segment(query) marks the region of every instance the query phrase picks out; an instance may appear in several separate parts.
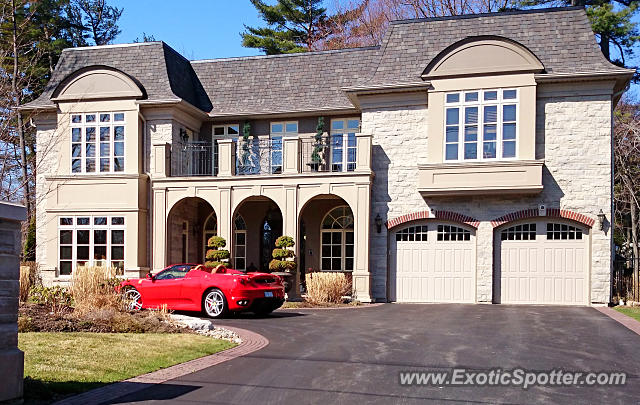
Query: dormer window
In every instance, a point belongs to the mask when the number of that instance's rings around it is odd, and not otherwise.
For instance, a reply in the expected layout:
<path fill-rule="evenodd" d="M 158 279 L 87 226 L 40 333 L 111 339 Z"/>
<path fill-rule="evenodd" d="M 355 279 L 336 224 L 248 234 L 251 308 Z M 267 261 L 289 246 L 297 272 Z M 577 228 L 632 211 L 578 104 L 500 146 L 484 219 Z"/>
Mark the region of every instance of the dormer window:
<path fill-rule="evenodd" d="M 445 100 L 444 161 L 490 160 L 509 159 L 517 158 L 517 144 L 518 122 L 517 118 L 518 100 L 518 89 L 489 89 L 446 93 Z"/>

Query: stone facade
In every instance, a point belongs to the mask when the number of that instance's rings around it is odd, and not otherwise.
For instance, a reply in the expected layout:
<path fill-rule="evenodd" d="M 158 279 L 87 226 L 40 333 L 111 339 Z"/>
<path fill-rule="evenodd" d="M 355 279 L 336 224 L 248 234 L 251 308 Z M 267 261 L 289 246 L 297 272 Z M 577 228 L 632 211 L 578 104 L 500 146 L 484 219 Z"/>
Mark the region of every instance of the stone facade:
<path fill-rule="evenodd" d="M 24 207 L 6 203 L 0 203 L 0 371 L 3 381 L 0 385 L 0 401 L 9 400 L 21 397 L 23 392 L 24 353 L 17 348 L 18 340 L 18 333 L 17 320 L 19 293 L 19 258 L 21 246 L 21 221 L 26 220 L 26 211 Z"/>
<path fill-rule="evenodd" d="M 535 208 L 544 203 L 548 208 L 568 209 L 595 218 L 601 208 L 610 221 L 612 217 L 611 198 L 611 149 L 611 96 L 606 94 L 581 93 L 575 90 L 570 94 L 549 87 L 537 98 L 536 135 L 536 158 L 544 159 L 543 192 L 537 195 L 525 196 L 476 196 L 423 198 L 415 187 L 419 164 L 426 162 L 428 136 L 442 136 L 440 131 L 427 129 L 428 106 L 403 106 L 400 101 L 396 106 L 366 110 L 362 114 L 362 130 L 373 135 L 373 154 L 372 167 L 376 174 L 372 190 L 371 224 L 378 213 L 385 221 L 407 214 L 428 210 L 445 210 L 467 215 L 480 221 L 476 234 L 477 248 L 477 302 L 491 302 L 493 298 L 494 232 L 491 220 L 519 210 Z M 612 238 L 611 230 L 607 226 L 603 232 L 595 225 L 591 230 L 591 303 L 605 303 L 609 301 L 610 289 Z M 388 248 L 388 231 L 384 226 L 379 234 L 372 227 L 370 258 L 374 298 L 380 301 L 387 300 Z"/>

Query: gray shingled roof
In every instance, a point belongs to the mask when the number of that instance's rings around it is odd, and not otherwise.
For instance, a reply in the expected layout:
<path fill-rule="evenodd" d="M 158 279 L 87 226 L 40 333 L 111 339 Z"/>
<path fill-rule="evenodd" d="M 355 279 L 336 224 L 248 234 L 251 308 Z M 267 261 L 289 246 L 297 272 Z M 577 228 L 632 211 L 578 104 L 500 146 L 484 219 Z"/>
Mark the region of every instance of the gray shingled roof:
<path fill-rule="evenodd" d="M 341 89 L 372 75 L 378 47 L 286 55 L 222 59 L 207 61 L 191 62 L 213 104 L 212 113 L 216 115 L 226 115 L 256 113 L 324 110 L 354 108 Z"/>
<path fill-rule="evenodd" d="M 106 66 L 120 70 L 134 79 L 143 87 L 146 99 L 155 100 L 184 99 L 193 105 L 206 111 L 211 105 L 191 66 L 189 61 L 161 41 L 120 46 L 87 47 L 64 50 L 53 74 L 42 95 L 37 99 L 25 106 L 30 107 L 47 106 L 52 105 L 50 99 L 57 86 L 73 72 L 88 66 Z"/>
<path fill-rule="evenodd" d="M 397 21 L 392 23 L 382 44 L 382 56 L 371 80 L 371 84 L 419 81 L 423 71 L 435 57 L 449 46 L 471 36 L 501 36 L 519 42 L 537 56 L 544 66 L 547 73 L 565 73 L 619 71 L 626 71 L 608 62 L 602 54 L 597 44 L 585 11 L 580 7 L 560 8 L 450 17 Z"/>
<path fill-rule="evenodd" d="M 355 108 L 341 89 L 347 87 L 421 82 L 420 76 L 430 61 L 449 46 L 471 36 L 502 36 L 521 43 L 539 58 L 548 73 L 629 72 L 609 63 L 600 52 L 584 10 L 580 8 L 559 8 L 464 16 L 398 21 L 392 23 L 380 47 L 363 48 L 284 55 L 234 58 L 190 62 L 164 43 L 156 42 L 131 45 L 78 48 L 64 51 L 52 78 L 41 97 L 26 106 L 49 106 L 51 94 L 61 81 L 76 70 L 93 65 L 103 65 L 118 69 L 131 76 L 141 84 L 148 100 L 182 99 L 202 110 L 216 116 L 305 111 L 339 110 Z"/>

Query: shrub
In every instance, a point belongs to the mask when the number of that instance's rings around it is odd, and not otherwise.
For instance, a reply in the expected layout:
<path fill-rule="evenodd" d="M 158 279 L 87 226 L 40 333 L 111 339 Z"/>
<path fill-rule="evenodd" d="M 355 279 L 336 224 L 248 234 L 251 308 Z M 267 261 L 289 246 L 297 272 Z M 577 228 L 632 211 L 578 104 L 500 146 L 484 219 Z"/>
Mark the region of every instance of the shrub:
<path fill-rule="evenodd" d="M 276 239 L 275 245 L 276 247 L 272 253 L 273 260 L 270 261 L 269 266 L 269 270 L 272 272 L 284 272 L 293 273 L 296 271 L 297 265 L 295 258 L 295 252 L 289 248 L 295 245 L 293 238 L 289 236 L 281 236 Z"/>
<path fill-rule="evenodd" d="M 284 235 L 277 238 L 275 244 L 276 247 L 285 248 L 287 248 L 295 246 L 295 243 L 293 237 L 292 237 Z"/>
<path fill-rule="evenodd" d="M 120 282 L 116 275 L 118 270 L 116 268 L 100 267 L 85 267 L 79 266 L 73 271 L 70 287 L 70 292 L 73 298 L 75 304 L 76 310 L 81 312 L 94 309 L 107 307 L 116 309 L 120 309 L 122 305 L 121 297 L 116 293 L 115 288 Z"/>
<path fill-rule="evenodd" d="M 225 249 L 221 249 L 226 246 L 226 241 L 223 237 L 217 236 L 212 236 L 208 241 L 208 247 L 212 249 L 207 250 L 205 266 L 210 268 L 214 268 L 221 264 L 226 266 L 228 262 L 230 256 L 230 252 Z"/>
<path fill-rule="evenodd" d="M 351 284 L 345 273 L 318 272 L 306 274 L 307 301 L 314 303 L 342 303 L 342 297 L 351 293 Z"/>
<path fill-rule="evenodd" d="M 20 302 L 27 302 L 31 288 L 37 284 L 38 278 L 37 264 L 34 262 L 26 262 L 21 264 L 20 268 L 20 272 L 19 281 L 20 285 L 19 296 Z"/>
<path fill-rule="evenodd" d="M 58 314 L 73 304 L 73 300 L 72 296 L 66 288 L 58 286 L 53 287 L 33 287 L 30 293 L 30 297 L 35 303 L 42 304 L 48 307 L 51 312 Z"/>

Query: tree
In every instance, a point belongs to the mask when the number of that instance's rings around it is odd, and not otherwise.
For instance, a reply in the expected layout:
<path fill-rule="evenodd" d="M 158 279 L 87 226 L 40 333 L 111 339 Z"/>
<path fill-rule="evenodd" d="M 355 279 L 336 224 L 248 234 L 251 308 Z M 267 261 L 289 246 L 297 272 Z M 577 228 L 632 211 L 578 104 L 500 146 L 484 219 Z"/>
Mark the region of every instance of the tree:
<path fill-rule="evenodd" d="M 632 55 L 634 46 L 640 38 L 637 23 L 633 21 L 638 9 L 638 2 L 634 0 L 519 0 L 521 6 L 526 8 L 555 5 L 584 5 L 593 30 L 598 38 L 599 44 L 604 56 L 613 63 L 625 67 Z M 616 56 L 612 55 L 610 50 L 612 46 L 617 50 Z"/>
<path fill-rule="evenodd" d="M 250 27 L 245 25 L 246 32 L 241 33 L 243 47 L 259 48 L 268 55 L 309 51 L 315 50 L 318 42 L 327 35 L 326 26 L 327 17 L 326 8 L 321 7 L 322 0 L 278 0 L 277 4 L 271 6 L 260 0 L 250 0 L 259 13 L 261 18 L 267 23 L 267 27 Z"/>
<path fill-rule="evenodd" d="M 328 21 L 330 32 L 323 44 L 325 49 L 337 49 L 349 47 L 376 45 L 380 44 L 390 22 L 394 20 L 448 16 L 502 11 L 514 8 L 514 0 L 467 0 L 463 1 L 439 0 L 335 0 L 333 8 L 336 12 Z"/>
<path fill-rule="evenodd" d="M 155 42 L 156 40 L 155 36 L 151 34 L 147 35 L 144 31 L 142 35 L 142 39 L 141 39 L 138 37 L 135 38 L 133 42 L 135 43 L 150 42 Z"/>
<path fill-rule="evenodd" d="M 640 105 L 624 101 L 618 105 L 615 113 L 614 140 L 614 192 L 615 214 L 615 239 L 619 249 L 619 254 L 627 259 L 633 272 L 632 283 L 632 298 L 636 301 L 640 299 L 640 282 L 639 278 L 640 262 L 639 244 L 640 230 L 640 204 L 639 200 L 640 192 Z"/>
<path fill-rule="evenodd" d="M 86 46 L 91 44 L 86 39 L 91 39 L 94 45 L 101 45 L 110 44 L 121 33 L 117 23 L 122 14 L 124 9 L 108 5 L 106 0 L 71 0 L 66 9 L 66 13 L 72 28 L 71 30 L 74 46 Z"/>

